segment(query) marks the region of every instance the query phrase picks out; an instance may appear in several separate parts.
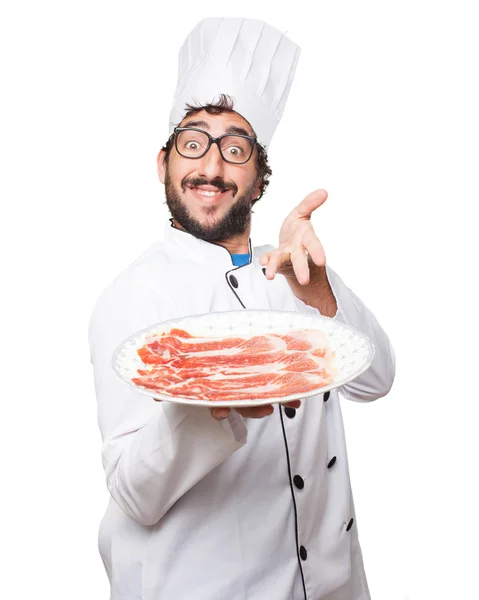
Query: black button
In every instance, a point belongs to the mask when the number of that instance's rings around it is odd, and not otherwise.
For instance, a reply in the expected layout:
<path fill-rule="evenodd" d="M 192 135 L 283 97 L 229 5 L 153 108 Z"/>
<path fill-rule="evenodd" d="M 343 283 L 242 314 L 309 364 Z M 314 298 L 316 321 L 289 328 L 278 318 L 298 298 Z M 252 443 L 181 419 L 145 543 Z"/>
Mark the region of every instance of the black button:
<path fill-rule="evenodd" d="M 346 531 L 349 531 L 351 528 L 354 522 L 354 518 L 351 518 L 347 526 Z"/>
<path fill-rule="evenodd" d="M 287 417 L 290 418 L 294 418 L 296 414 L 296 409 L 295 409 L 291 407 L 286 407 L 284 410 Z"/>
<path fill-rule="evenodd" d="M 335 464 L 336 460 L 336 456 L 334 456 L 328 463 L 327 468 L 330 468 Z"/>
<path fill-rule="evenodd" d="M 306 560 L 307 558 L 307 552 L 305 547 L 303 546 L 301 546 L 300 549 L 300 556 L 302 560 Z"/>
<path fill-rule="evenodd" d="M 235 276 L 234 275 L 230 275 L 230 281 L 232 285 L 234 288 L 238 288 L 238 282 Z"/>
<path fill-rule="evenodd" d="M 266 277 L 266 267 L 263 267 L 262 270 L 263 273 Z"/>
<path fill-rule="evenodd" d="M 323 399 L 325 402 L 329 399 L 330 395 L 330 392 L 329 391 L 325 393 Z"/>
<path fill-rule="evenodd" d="M 297 475 L 295 475 L 293 479 L 293 481 L 295 485 L 298 489 L 303 489 L 304 487 L 304 481 L 301 476 Z"/>

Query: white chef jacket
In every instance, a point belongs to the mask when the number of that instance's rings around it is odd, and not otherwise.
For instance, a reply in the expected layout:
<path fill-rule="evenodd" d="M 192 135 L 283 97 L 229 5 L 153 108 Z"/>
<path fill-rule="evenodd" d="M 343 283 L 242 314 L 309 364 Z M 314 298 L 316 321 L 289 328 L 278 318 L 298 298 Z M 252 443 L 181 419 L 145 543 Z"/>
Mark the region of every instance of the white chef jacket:
<path fill-rule="evenodd" d="M 101 294 L 91 317 L 89 337 L 98 406 L 98 418 L 103 441 L 102 458 L 111 499 L 100 526 L 99 549 L 111 586 L 111 600 L 366 600 L 370 598 L 362 560 L 349 475 L 343 424 L 337 390 L 305 398 L 297 411 L 275 404 L 273 414 L 263 419 L 244 419 L 233 410 L 227 420 L 214 421 L 208 408 L 154 401 L 117 379 L 110 362 L 115 349 L 127 337 L 158 322 L 192 314 L 248 309 L 265 309 L 320 313 L 295 297 L 283 275 L 267 281 L 258 258 L 273 246 L 252 247 L 250 238 L 251 263 L 235 268 L 227 248 L 200 240 L 166 222 L 164 242 L 153 245 L 128 268 Z M 389 340 L 372 313 L 327 264 L 326 271 L 338 308 L 335 319 L 348 323 L 367 335 L 377 350 L 369 370 L 338 390 L 347 400 L 372 401 L 388 394 L 395 375 L 395 356 Z"/>

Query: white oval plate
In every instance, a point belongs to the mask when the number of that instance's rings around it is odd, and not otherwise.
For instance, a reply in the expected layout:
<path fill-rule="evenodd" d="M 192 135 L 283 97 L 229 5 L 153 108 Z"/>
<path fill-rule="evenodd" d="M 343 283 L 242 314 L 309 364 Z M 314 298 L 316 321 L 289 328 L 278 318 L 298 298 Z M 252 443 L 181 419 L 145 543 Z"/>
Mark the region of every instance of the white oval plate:
<path fill-rule="evenodd" d="M 193 405 L 215 407 L 224 406 L 243 407 L 288 402 L 292 400 L 301 399 L 337 388 L 351 381 L 365 371 L 370 365 L 374 356 L 374 346 L 364 334 L 348 325 L 328 317 L 297 312 L 261 310 L 240 310 L 194 315 L 162 322 L 139 332 L 131 336 L 121 344 L 114 354 L 112 364 L 116 374 L 138 392 L 161 400 Z M 332 383 L 312 391 L 272 398 L 219 401 L 210 401 L 163 394 L 133 383 L 131 379 L 137 376 L 137 370 L 145 367 L 137 352 L 151 335 L 170 331 L 173 327 L 185 330 L 194 336 L 217 337 L 236 335 L 257 335 L 269 333 L 282 334 L 290 330 L 301 328 L 321 330 L 327 334 L 335 355 L 334 364 L 339 372 Z"/>

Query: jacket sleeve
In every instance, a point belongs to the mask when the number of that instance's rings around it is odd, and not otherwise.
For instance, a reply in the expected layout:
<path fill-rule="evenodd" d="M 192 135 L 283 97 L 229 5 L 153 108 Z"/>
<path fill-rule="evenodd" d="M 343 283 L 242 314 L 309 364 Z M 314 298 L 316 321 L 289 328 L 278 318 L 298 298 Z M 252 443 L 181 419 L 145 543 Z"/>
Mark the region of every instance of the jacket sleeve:
<path fill-rule="evenodd" d="M 326 264 L 326 271 L 329 283 L 336 299 L 337 307 L 337 313 L 333 318 L 350 325 L 367 336 L 375 348 L 375 355 L 369 368 L 362 374 L 350 382 L 340 387 L 339 391 L 346 399 L 363 402 L 372 401 L 387 395 L 393 384 L 395 373 L 395 355 L 391 344 L 386 334 L 371 311 L 365 305 L 345 284 L 330 266 Z"/>
<path fill-rule="evenodd" d="M 114 352 L 125 338 L 158 322 L 178 317 L 174 301 L 166 294 L 154 292 L 149 285 L 141 282 L 131 282 L 127 284 L 114 284 L 105 292 L 97 303 L 90 319 L 89 339 L 98 408 L 98 418 L 103 442 L 102 456 L 108 488 L 111 495 L 126 515 L 143 525 L 152 525 L 158 522 L 171 506 L 202 478 L 246 443 L 247 431 L 244 420 L 233 410 L 227 420 L 217 421 L 213 419 L 208 408 L 160 402 L 135 390 L 116 376 L 111 363 Z"/>

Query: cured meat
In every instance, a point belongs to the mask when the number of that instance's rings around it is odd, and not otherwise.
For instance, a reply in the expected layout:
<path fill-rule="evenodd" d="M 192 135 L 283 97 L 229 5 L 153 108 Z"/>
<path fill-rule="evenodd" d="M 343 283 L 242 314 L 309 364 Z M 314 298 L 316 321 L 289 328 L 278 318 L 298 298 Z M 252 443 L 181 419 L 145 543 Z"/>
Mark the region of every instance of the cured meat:
<path fill-rule="evenodd" d="M 138 376 L 131 380 L 135 384 L 162 394 L 193 399 L 225 401 L 274 398 L 314 391 L 331 383 L 337 374 L 334 364 L 334 354 L 326 334 L 318 330 L 306 329 L 291 330 L 286 333 L 250 336 L 212 337 L 197 337 L 182 329 L 175 328 L 160 335 L 151 335 L 137 352 L 145 367 L 137 370 Z"/>

